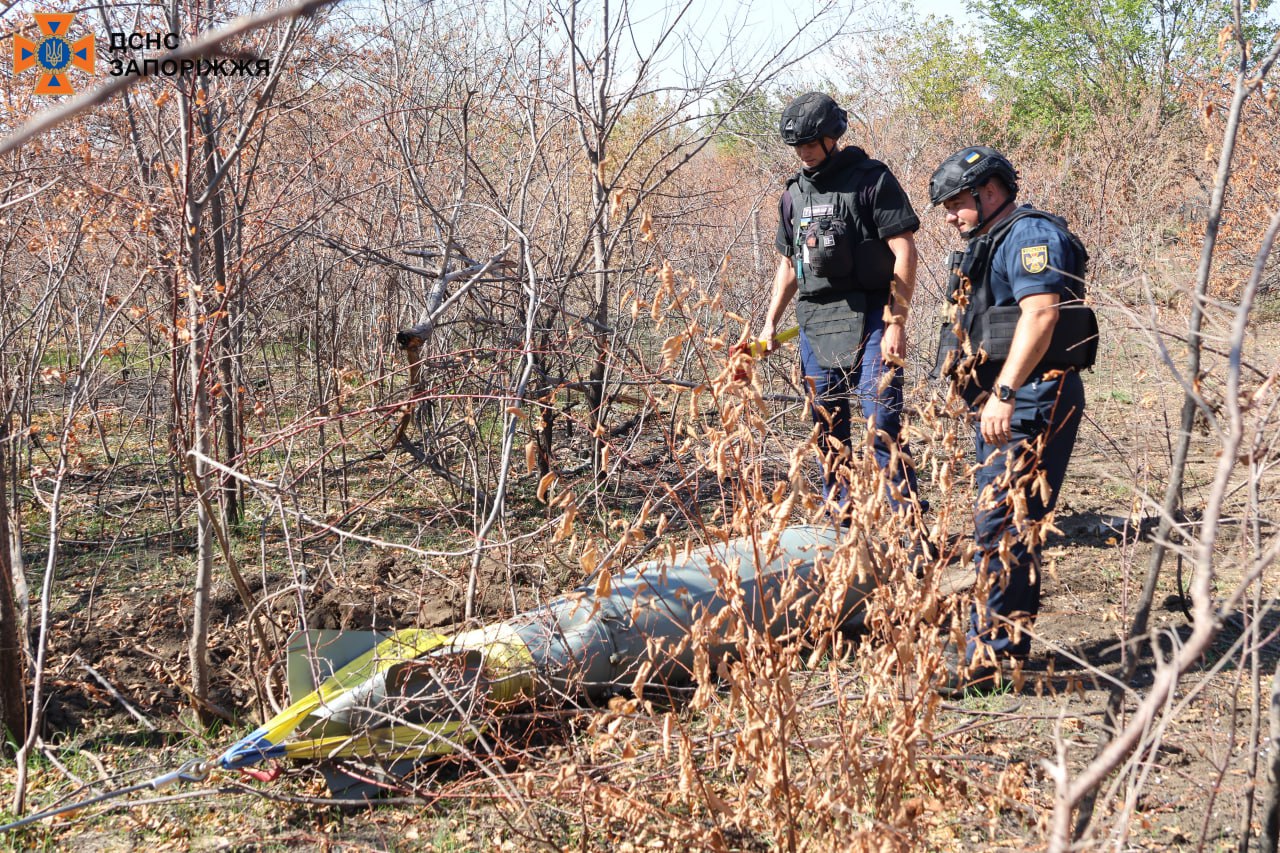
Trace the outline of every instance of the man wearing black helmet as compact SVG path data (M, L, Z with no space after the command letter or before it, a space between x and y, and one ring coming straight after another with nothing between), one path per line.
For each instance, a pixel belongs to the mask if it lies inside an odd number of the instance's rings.
M1030 649L1029 628L1039 610L1041 524L1056 504L1086 402L1078 369L1093 366L1098 332L1092 311L1081 303L1088 253L1060 218L1017 203L1017 171L999 152L984 146L971 146L952 155L937 168L930 181L930 203L945 207L947 221L968 244L963 252L952 252L948 297L951 317L939 346L938 371L948 376L975 416L978 500L974 511L978 600L970 615L966 647L953 663L942 693L952 696L999 687L1003 662L1024 660Z
M802 369L816 391L811 415L824 433L824 495L843 504L845 490L839 483L838 456L862 440L852 440L851 396L860 403L860 421L875 420L874 451L879 466L887 472L889 504L904 512L916 507L916 478L905 447L894 449L901 433L902 365L906 350L905 324L914 287L917 258L913 235L920 222L891 170L856 146L841 147L838 140L848 128L847 113L828 95L808 92L792 101L783 111L779 129L784 142L793 148L804 167L789 180L780 200L776 247L780 255L761 337L770 342L787 306L796 298Z

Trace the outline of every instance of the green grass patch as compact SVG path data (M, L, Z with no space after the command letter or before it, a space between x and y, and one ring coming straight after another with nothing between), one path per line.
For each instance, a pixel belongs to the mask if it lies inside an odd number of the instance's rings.
M1117 402L1127 405L1133 404L1134 400L1132 393L1121 389L1117 389L1113 388L1108 391L1104 399Z

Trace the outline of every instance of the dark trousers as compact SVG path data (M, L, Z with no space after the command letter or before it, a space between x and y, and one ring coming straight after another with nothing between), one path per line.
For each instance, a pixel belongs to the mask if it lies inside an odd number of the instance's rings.
M814 385L814 398L811 408L812 420L822 428L824 439L836 439L847 452L851 449L851 402L856 399L861 414L860 425L871 417L876 431L873 442L876 461L888 474L887 498L893 508L898 509L914 501L917 491L916 475L906 445L900 445L896 465L892 448L900 440L903 399L903 373L901 368L885 365L880 358L884 325L881 317L868 315L867 328L854 365L847 369L828 369L821 367L803 331L799 337L803 373ZM837 459L831 442L824 442L824 496L843 504L847 498L846 489L841 487L837 495ZM882 390L881 382L886 372L892 370L893 377Z
M976 456L980 466L976 476L978 495L974 513L978 601L971 614L967 655L972 660L981 643L993 653L1024 656L1030 652L1030 635L1010 628L1006 620L1033 622L1040 606L1040 544L1028 544L1026 533L1033 524L1044 519L1055 507L1073 449L1085 403L1082 381L1075 370L1048 381L1035 377L1017 390L1011 427L1012 439L1003 445L989 445L976 430Z

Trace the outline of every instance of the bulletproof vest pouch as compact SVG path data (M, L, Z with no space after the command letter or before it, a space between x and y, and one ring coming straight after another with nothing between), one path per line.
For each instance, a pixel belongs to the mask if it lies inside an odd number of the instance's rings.
M800 295L804 297L825 297L849 291L874 291L888 289L892 282L895 258L887 243L875 234L873 212L860 203L857 192L838 189L821 192L802 172L789 181L787 190L791 197L792 227L795 243L795 264ZM851 168L846 183L851 188L857 186L853 179L862 173L887 169L880 161L867 159Z
M1049 346L1039 364L1041 369L1070 367L1091 368L1096 360L1099 333L1095 314L1091 308L1077 301L1059 303L1058 317ZM1008 359L1015 330L1022 313L1019 305L991 307L979 318L980 328L975 336L990 362L1002 362Z
M1042 365L1048 367L1072 367L1085 369L1092 368L1096 362L1100 335L1096 315L1091 307L1078 301L1072 301L1059 304L1059 313L1050 346L1042 360Z
M839 214L839 206L835 204L805 204L802 209L800 222L804 227L800 235L802 259L804 263L803 272L800 282L802 292L821 293L814 290L814 284L820 284L823 290L835 289L830 283L850 278L854 272L854 263L851 238L844 217Z
M952 321L948 319L942 322L933 366L928 375L932 380L951 375L962 355L961 344ZM956 249L949 254L947 264L949 275L944 296L944 306L953 305L958 301L962 275L966 275L962 267L969 253Z
M865 328L868 299L864 293L852 291L846 293L816 297L804 295L796 301L796 311L799 324L820 367L827 370L838 369L849 369L855 366Z
M958 362L962 355L960 342L956 334L951 321L943 321L940 328L939 339L933 366L928 375L930 379L938 379L945 376L950 376L956 368Z
M1019 305L990 307L976 318L978 324L974 331L974 344L986 353L988 361L999 362L1007 360L1015 330L1021 315L1021 309Z

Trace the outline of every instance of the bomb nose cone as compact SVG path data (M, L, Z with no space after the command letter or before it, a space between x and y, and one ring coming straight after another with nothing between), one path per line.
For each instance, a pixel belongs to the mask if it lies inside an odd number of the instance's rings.
M256 730L230 747L217 761L225 769L238 769L250 766L264 760L285 757L285 746L281 744L273 744L269 738L269 730L265 727Z

